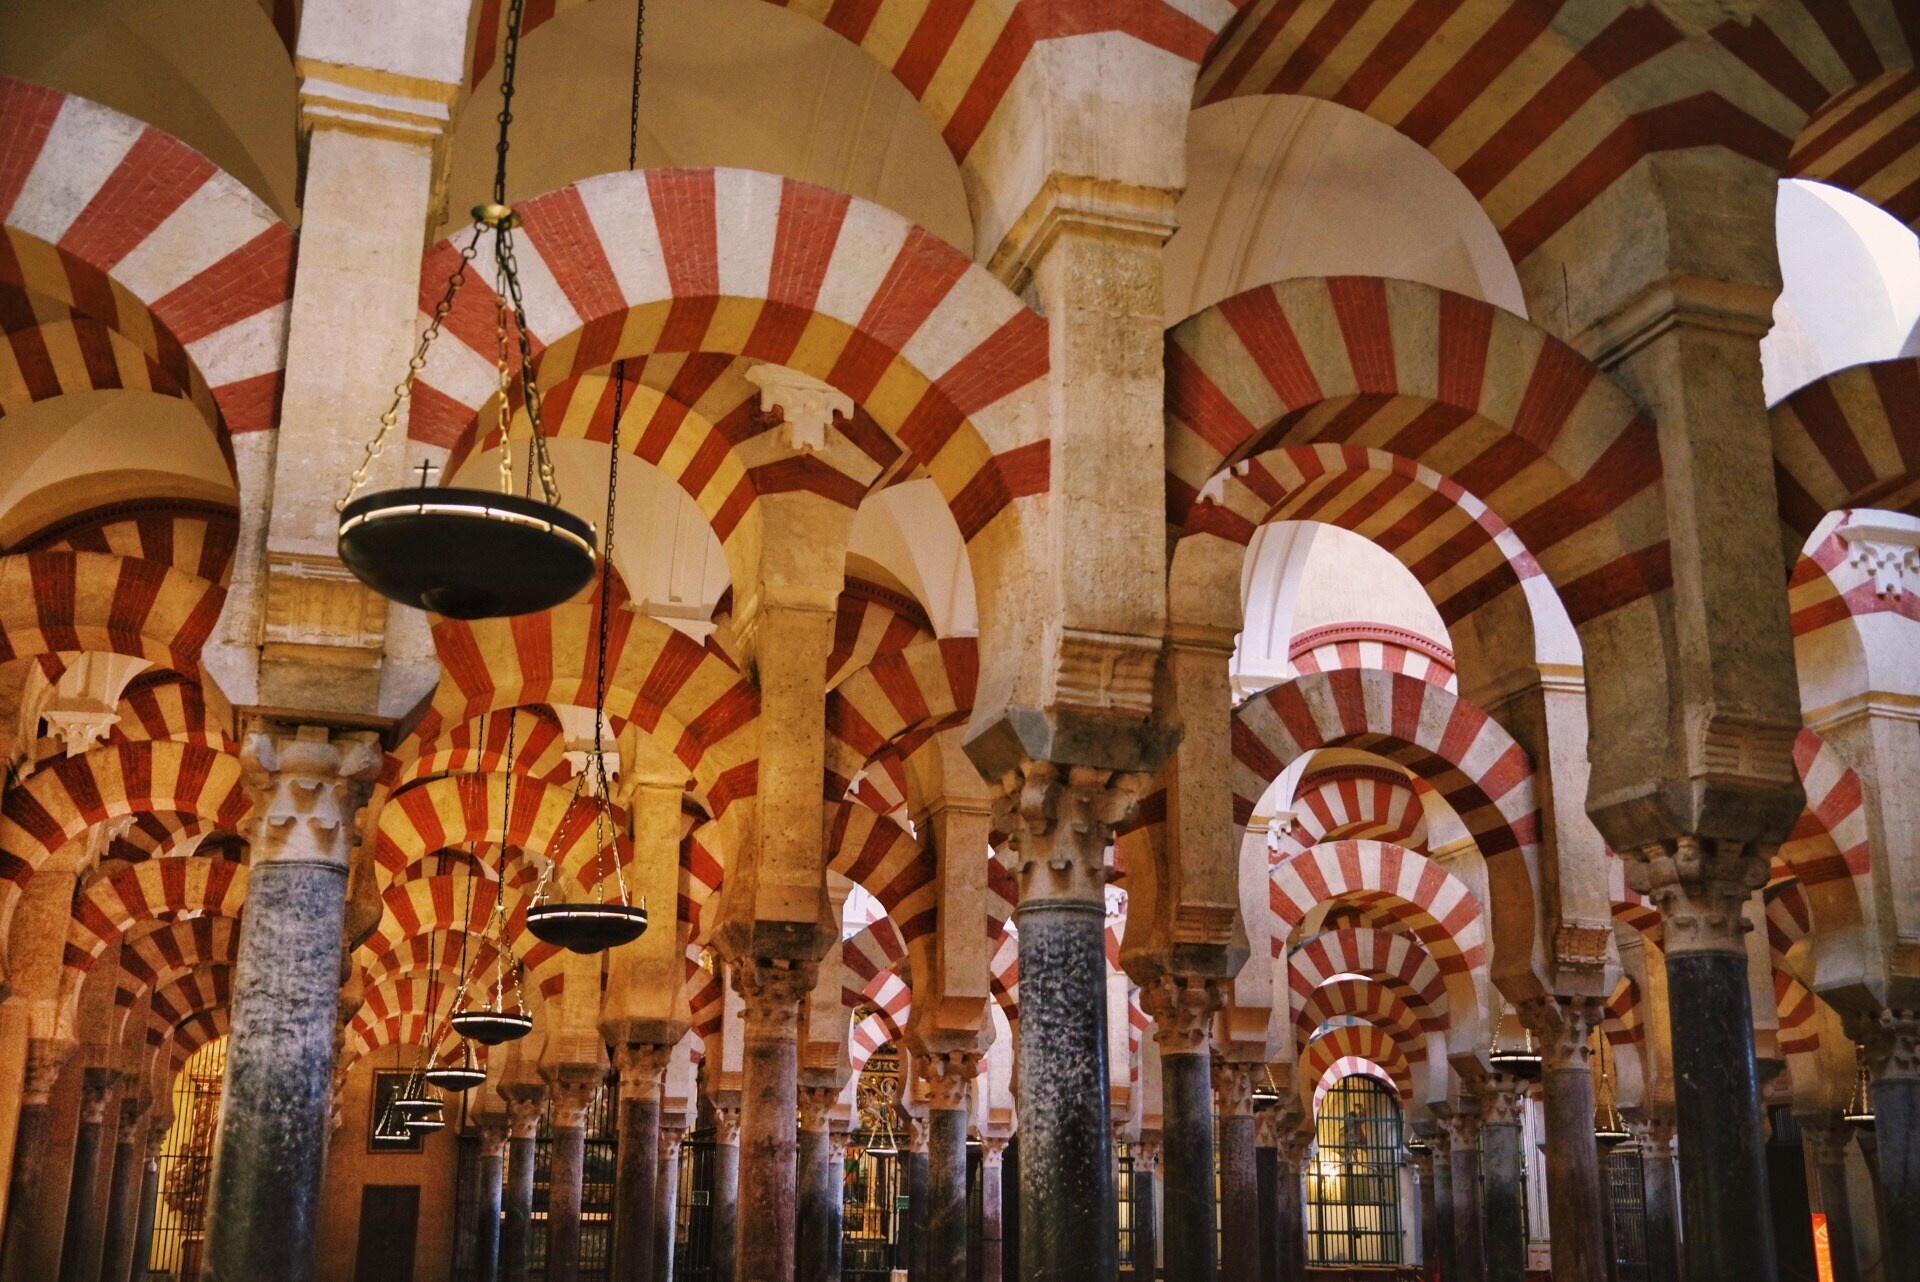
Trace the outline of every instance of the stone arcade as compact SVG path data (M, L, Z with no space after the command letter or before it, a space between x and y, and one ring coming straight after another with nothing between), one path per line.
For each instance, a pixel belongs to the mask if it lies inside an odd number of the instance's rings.
M1920 2L1905 0L692 0L524 0L486 0L2 0L0 51L0 1282L823 1282L1272 1282L1422 1274L1449 1282L1920 1282ZM568 510L602 520L618 406L618 523L606 578L550 611L462 622L389 603L336 558L336 507L490 196L506 63L511 62L518 301L482 255L449 310L368 484L488 487L543 435ZM535 937L525 914L541 895L594 895L606 860L652 917L639 941L581 955ZM419 1071L469 1055L484 1079L407 1123ZM489 1047L463 1042L449 1019L523 1004L533 1033ZM603 760L617 841L580 821ZM544 399L518 390L522 337Z

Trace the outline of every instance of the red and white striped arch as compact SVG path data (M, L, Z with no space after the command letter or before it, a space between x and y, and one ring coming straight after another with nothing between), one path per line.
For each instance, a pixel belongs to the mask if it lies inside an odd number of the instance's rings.
M1850 190L1920 232L1920 76L1910 67L1886 71L1827 101L1814 112L1789 155L1785 175L1819 181ZM1908 35L1909 48L1920 43L1920 32L1910 27Z
M1426 829L1424 809L1408 775L1389 768L1355 764L1337 766L1310 773L1299 782L1291 807L1292 821L1283 828L1275 828L1275 857L1287 859L1325 841L1352 838L1378 840L1425 853Z
M120 722L110 731L108 742L114 745L158 741L192 744L231 755L238 755L239 745L223 716L208 707L201 685L172 673L162 673L152 677L136 677L119 703Z
M162 563L190 576L223 586L228 580L237 545L238 518L231 509L215 504L179 499L158 499L150 501L115 503L77 513L40 530L14 547L15 552L64 551L96 553Z
M417 975L368 987L364 992L362 1006L349 1023L342 1044L339 1072L345 1071L365 1055L389 1045L423 1045L432 1024L437 1035L432 1051L437 1054L460 1040L445 1020L458 996L458 989Z
M827 660L827 683L830 690L880 656L898 653L911 646L935 641L932 626L920 604L909 595L865 580L849 577L842 591L837 607L833 645Z
M145 1026L145 1044L156 1052L184 1024L196 1016L213 1010L230 1009L234 968L223 965L206 965L187 972L153 992Z
M1781 1053L1788 1056L1816 1053L1820 1047L1821 1004L1819 999L1786 970L1774 967L1773 982L1778 1022L1778 1038Z
M1602 1027L1603 1035L1611 1046L1631 1046L1643 1043L1646 1037L1645 1008L1637 985L1630 976L1622 976L1605 1006Z
M181 390L203 385L217 410L215 426L233 434L272 428L277 424L294 256L294 232L245 187L191 148L150 126L83 99L5 76L0 79L0 292L41 294L129 340ZM97 364L96 386L118 374L117 364Z
M952 638L919 643L880 657L846 678L828 696L826 703L826 784L829 797L845 796L872 762L886 752L901 761L939 731L963 724L971 713L978 677L978 644L975 638Z
M1445 1027L1450 1009L1445 981L1437 964L1416 937L1392 931L1344 927L1304 939L1287 952L1288 984L1294 1000L1304 1002L1311 993L1340 975L1361 975L1390 986L1419 1017L1424 1028Z
M1412 1070L1399 1042L1387 1031L1369 1024L1349 1024L1328 1030L1306 1047L1300 1057L1302 1085L1313 1084L1317 1103L1319 1088L1338 1067L1343 1077L1355 1069L1342 1061L1361 1061L1382 1071L1402 1100L1411 1100L1413 1092Z
M493 914L497 885L493 880L462 873L421 877L389 886L382 894L382 916L374 933L361 946L356 956L370 959L398 951L409 940L440 932L478 934L486 932ZM564 987L564 974L556 964L563 950L534 938L526 929L525 916L528 894L510 895L505 934L508 946L526 968L528 986L544 997L555 997Z
M189 674L198 673L200 654L224 606L225 590L214 583L181 572L159 562L92 552L48 551L0 557L0 663L31 656L81 652L116 653L145 659L158 666Z
M937 922L937 862L934 855L896 821L857 804L841 801L830 803L825 844L829 868L866 888L880 901L907 945L931 937Z
M1392 671L1423 679L1454 692L1458 688L1451 649L1418 633L1388 625L1355 622L1319 626L1291 638L1287 658L1297 672L1310 673L1350 667Z
M1270 903L1277 923L1272 943L1276 960L1284 955L1291 935L1317 906L1344 901L1375 910L1402 926L1422 943L1442 976L1466 974L1488 959L1486 926L1481 906L1466 885L1438 864L1410 850L1377 842L1348 840L1320 846L1274 867L1270 885Z
M594 802L576 787L501 774L446 775L407 787L390 798L380 810L374 841L375 862L388 880L407 872L419 862L444 850L468 847L477 842L505 844L510 851L534 852L556 863L576 880L591 876L591 869L602 862ZM631 859L631 842L622 832L614 838L622 863ZM512 814L506 815L508 786L512 791Z
M458 725L443 727L436 738L424 742L417 733L409 736L389 758L382 782L389 795L419 781L445 775L510 772L547 783L563 783L572 775L565 757L567 746L565 733L549 704L541 704L486 713ZM507 752L510 739L513 751L510 761Z
M1423 467L1484 502L1501 525L1471 534L1460 524L1461 550L1491 539L1468 578L1497 592L1514 549L1500 547L1499 532L1508 529L1553 583L1577 626L1671 586L1659 457L1653 425L1605 375L1570 347L1524 320L1485 303L1420 284L1368 277L1299 279L1244 291L1179 324L1166 337L1169 516L1180 529L1197 528L1202 489L1229 466L1276 449L1321 444L1369 450ZM1286 481L1271 477L1273 493L1284 496Z
M1350 1017L1359 1019L1393 1035L1410 1064L1424 1062L1427 1056L1425 1034L1432 1030L1389 985L1372 979L1347 977L1334 980L1317 988L1300 1003L1294 1014L1296 1044L1305 1045L1322 1026L1333 1020Z
M1807 805L1793 831L1775 854L1776 861L1796 875L1822 931L1832 932L1858 925L1863 919L1863 905L1871 901L1871 840L1863 782L1832 746L1814 730L1804 727L1795 738L1794 762L1807 796Z
M147 742L104 747L47 765L6 791L0 803L0 927L8 926L17 899L36 869L65 844L110 819L147 812L192 814L223 830L236 831L250 812L238 758L195 745L166 742Z
M1920 514L1920 392L1920 358L1907 357L1842 369L1800 388L1771 409L1775 482L1779 500L1784 562L1792 568L1816 527L1829 512L1850 507L1869 507Z
M169 1082L192 1055L210 1043L229 1034L231 1021L231 1006L223 1006L197 1014L185 1021L174 1030L168 1076Z
M225 916L205 916L179 921L125 943L119 957L119 977L115 993L116 1021L115 1043L123 1039L131 1013L151 992L199 966L212 965L231 966L236 962L239 933L237 920Z
M1794 880L1777 881L1766 888L1764 899L1764 915L1769 952L1777 967L1787 967L1789 954L1796 945L1812 935L1814 927L1812 914L1800 884Z
M1344 747L1369 752L1396 762L1431 785L1455 811L1473 837L1503 893L1530 893L1530 866L1538 840L1540 820L1533 792L1531 763L1524 749L1481 709L1436 685L1395 673L1346 669L1298 677L1245 701L1233 714L1231 779L1236 823L1247 824L1270 785L1293 760L1321 748ZM1515 872L1495 873L1511 856L1521 861Z
M661 353L704 353L789 365L846 393L939 487L969 541L1020 499L1046 490L1047 450L1038 399L1048 364L1047 324L993 277L950 246L877 205L807 184L747 170L634 170L595 177L516 206L525 221L517 252L543 383L554 387L618 360ZM485 284L473 280L464 290L416 390L410 428L417 439L454 447L484 419L480 411L496 394L496 301ZM423 264L422 307L435 302L459 252L451 239L430 249ZM843 485L810 466L790 468L793 486L845 501ZM692 494L710 512L737 500L706 494ZM704 448L730 448L718 434Z
M247 866L237 861L214 858L155 859L88 882L76 895L62 955L70 989L77 990L78 979L90 972L112 943L138 923L157 920L176 920L186 916L216 919L238 919L246 898Z
M355 958L365 984L374 985L394 979L423 975L437 975L441 982L459 986L465 976L476 974L491 974L497 954L489 937L451 928L397 941L385 939L379 952L358 951Z
M202 379L180 359L169 368L136 341L66 303L31 291L22 281L0 277L0 382L0 417L20 413L32 404L62 396L105 390L144 391L191 402L211 427L221 421L217 403Z

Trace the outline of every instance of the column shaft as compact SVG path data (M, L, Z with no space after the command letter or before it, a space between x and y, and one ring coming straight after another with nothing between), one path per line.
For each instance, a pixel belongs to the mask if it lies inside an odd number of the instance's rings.
M144 1167L144 1138L140 1125L142 1112L123 1107L110 1182L109 1200L99 1278L101 1282L128 1282L134 1254L136 1229L140 1215L140 1197Z
M0 1236L0 1282L42 1282L34 1276L35 1239L43 1230L36 1220L34 1197L42 1179L51 1138L52 1117L49 1102L53 1086L72 1049L72 1043L35 1038L28 1046L24 1091L18 1117L4 1234Z
M1524 1282L1527 1234L1522 1201L1524 1174L1519 1107L1525 1097L1517 1081L1496 1078L1488 1116L1480 1136L1484 1227L1483 1254L1486 1282Z
M506 1173L508 1141L504 1129L484 1128L481 1134L475 1185L474 1210L475 1282L499 1282L501 1265L501 1217Z
M1818 1143L1809 1143L1809 1150L1813 1153L1822 1209L1826 1219L1831 1265L1834 1282L1861 1282L1861 1273L1856 1252L1850 1200L1846 1185L1845 1156L1846 1129L1844 1123L1829 1127Z
M506 1182L503 1191L504 1208L501 1231L500 1276L504 1282L529 1282L532 1215L536 1152L536 1142L530 1125L524 1129L516 1125L508 1145Z
M1259 1277L1260 1216L1259 1212L1255 1120L1250 1110L1251 1082L1243 1071L1245 1065L1220 1065L1215 1077L1224 1083L1220 1095L1219 1136L1221 1251L1221 1266L1226 1277L1251 1279Z
M1885 1282L1913 1282L1920 1277L1920 1078L1881 1073L1872 1084L1872 1098L1875 1114L1875 1139L1878 1152L1879 1187L1887 1235L1881 1247ZM1683 1131L1682 1152L1686 1141Z
M150 1128L141 1181L139 1214L133 1237L131 1267L128 1277L140 1282L150 1260L152 1238L157 1217L159 1190L159 1155L165 1132L159 1125Z
M970 1113L963 1108L935 1108L930 1115L927 1234L926 1256L932 1279L966 1278L968 1263L968 1241L967 1134Z
M929 1258L930 1233L928 1219L929 1205L930 1153L917 1141L904 1156L909 1206L910 1228L908 1260L909 1282L929 1282L935 1275L930 1271ZM919 1122L915 1124L924 1136L926 1122Z
M833 1248L841 1230L841 1190L833 1181L832 1158L839 1143L821 1119L820 1127L803 1129L799 1136L798 1161L798 1231L796 1273L799 1282L828 1282L838 1276L837 1261L833 1259Z
M112 1070L90 1069L86 1073L69 1188L59 1267L60 1282L91 1282L100 1274L105 1207L97 1196L102 1166L114 1144L106 1123L108 1101L117 1075Z
M1429 1140L1434 1149L1432 1168L1434 1209L1433 1234L1426 1247L1426 1262L1431 1266L1437 1265L1440 1278L1456 1277L1456 1252L1455 1207L1451 1150L1443 1134Z
M635 1096L623 1094L619 1107L619 1129L616 1180L612 1282L650 1282L654 1272L655 1224L659 1165L660 1105L658 1080Z
M679 1128L663 1127L661 1132L656 1194L656 1214L654 1224L654 1252L652 1282L668 1282L673 1273L677 1234L677 1220L681 1145L684 1132Z
M581 1238L581 1207L584 1170L585 1130L579 1121L564 1125L556 1112L550 1143L550 1167L546 1243L546 1282L575 1282L579 1273Z
M1275 1149L1270 1145L1261 1145L1256 1150L1255 1157L1258 1206L1258 1270L1256 1276L1263 1282L1277 1282L1278 1254L1277 1160Z
M1678 1210L1672 1149L1673 1124L1669 1121L1630 1122L1640 1142L1647 1245L1648 1282L1681 1282L1681 1265Z
M1170 1053L1164 1042L1161 1048L1164 1229L1164 1252L1168 1282L1212 1282L1217 1270L1213 1115L1210 1082L1210 1057L1204 1045L1195 1052Z
M735 1277L744 1277L736 1273L740 1157L738 1112L733 1112L721 1122L711 1154L711 1272L715 1282L734 1282ZM716 1116L724 1116L722 1110L716 1109Z
M1459 1282L1487 1282L1480 1194L1481 1156L1477 1118L1451 1118L1447 1124L1453 1133L1451 1153L1453 1204L1454 1253Z
M733 983L743 999L743 1063L740 1120L738 1228L735 1277L738 1282L785 1282L793 1277L795 1265L795 1194L798 1111L798 1024L800 1004L811 991L816 973L814 966L756 959L734 965Z
M1602 1193L1599 1150L1594 1136L1595 1101L1590 1060L1590 1036L1605 1014L1599 998L1564 1000L1549 997L1522 1003L1521 1017L1542 1043L1545 1149L1552 1270L1556 1282L1605 1282L1610 1273L1610 1235L1608 1205Z
M1001 1282L1003 1273L1004 1232L1003 1225L1003 1163L1007 1140L990 1136L984 1141L981 1176L981 1257L979 1273L980 1282ZM1136 1183L1136 1216L1140 1186Z
M1307 1241L1302 1186L1306 1146L1303 1139L1277 1147L1275 1178L1275 1216L1277 1228L1276 1270L1279 1282L1304 1282L1308 1265Z

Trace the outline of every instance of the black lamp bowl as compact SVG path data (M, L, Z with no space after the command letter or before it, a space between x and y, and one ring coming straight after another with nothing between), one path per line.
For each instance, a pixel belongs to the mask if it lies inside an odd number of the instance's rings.
M427 486L380 491L351 501L341 513L337 554L358 579L387 598L459 620L517 616L548 609L571 599L592 581L597 559L594 526L554 505L531 498L472 489Z
M1865 1111L1849 1108L1842 1116L1842 1120L1846 1123L1861 1131L1873 1131L1876 1127L1876 1114L1871 1111Z
M648 920L646 910L640 906L611 903L542 903L531 906L526 913L527 929L538 939L579 954L592 954L636 940L646 931Z
M1536 1052L1521 1049L1495 1050L1489 1057L1489 1066L1495 1071L1515 1078L1532 1079L1541 1077L1543 1066L1542 1057Z
M440 1100L424 1096L408 1096L402 1095L391 1099L388 1106L395 1112L410 1120L414 1117L434 1113L442 1107Z
M452 1015L450 1023L457 1034L484 1045L494 1046L526 1036L533 1029L532 1017L520 1013L485 1009L467 1009Z
M474 1066L465 1064L457 1064L427 1069L424 1077L431 1085L447 1091L462 1092L484 1083L486 1079L486 1071Z
M436 1115L409 1117L405 1123L408 1130L416 1134L432 1133L445 1129L446 1123L443 1117Z
M1408 1140L1406 1146L1408 1153L1417 1156L1424 1156L1431 1153L1431 1145L1425 1140L1417 1136Z
M1602 1151L1610 1150L1630 1140L1632 1135L1622 1127L1603 1124L1595 1129L1595 1141Z

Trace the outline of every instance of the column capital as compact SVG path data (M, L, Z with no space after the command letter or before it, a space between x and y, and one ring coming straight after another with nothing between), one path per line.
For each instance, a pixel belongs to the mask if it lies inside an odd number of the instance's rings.
M1284 1097L1280 1103L1256 1114L1257 1147L1283 1148L1300 1135L1304 1116L1304 1109L1292 1098Z
M452 108L461 86L427 78L302 56L298 60L299 122L303 135L317 129L338 130L363 136L430 145L439 145L450 127Z
M660 1129L660 1144L663 1152L674 1152L684 1143L686 1127L662 1125Z
M1893 1009L1879 1011L1856 1022L1855 1040L1862 1046L1872 1080L1876 1083L1887 1081L1920 1081L1920 1010Z
M1104 860L1112 828L1129 816L1150 777L1085 766L1028 761L1002 775L994 803L994 826L1011 837L1013 871L1020 884L1021 898L1076 899L1103 905L1108 873Z
M578 1130L584 1126L586 1115L603 1083L599 1081L567 1075L551 1082L552 1124L556 1130Z
M1835 1114L1825 1113L1814 1117L1804 1117L1798 1120L1806 1149L1816 1165L1827 1166L1844 1164L1847 1149L1853 1138L1852 1129Z
M544 1110L546 1093L544 1086L534 1087L522 1084L509 1088L514 1094L502 1093L507 1103L507 1126L511 1139L532 1139L536 1136L538 1124Z
M325 726L302 725L290 732L258 731L249 734L242 755L245 784L254 810L242 824L250 843L250 863L255 869L265 863L322 863L345 870L358 839L357 817L382 766L382 754L372 737L346 737L336 740Z
M123 1095L120 1104L119 1124L121 1129L120 1139L122 1143L132 1142L134 1129L146 1118L153 1102L151 1097L134 1093Z
M1741 953L1745 951L1743 938L1750 925L1742 910L1752 893L1767 883L1771 852L1755 844L1683 835L1625 853L1628 884L1651 899L1662 912L1666 953Z
M644 1099L656 1097L663 1084L666 1071L670 1064L674 1047L653 1043L627 1043L613 1047L612 1060L619 1074L620 1094L622 1099Z
M1521 1079L1506 1074L1496 1073L1488 1077L1483 1087L1483 1125L1490 1126L1499 1125L1520 1126L1527 1092L1526 1085Z
M929 1108L938 1111L964 1110L968 1107L971 1087L978 1074L981 1060L980 1053L971 1049L929 1053L913 1056L914 1070L929 1091Z
M833 1087L801 1086L798 1090L797 1105L798 1129L803 1133L819 1134L828 1132L831 1124L831 1115L841 1093Z
M1662 1112L1648 1112L1634 1110L1623 1113L1623 1123L1632 1137L1641 1147L1644 1152L1656 1149L1665 1150L1670 1156L1672 1142L1675 1135L1675 1123L1672 1117Z
M818 974L818 964L782 959L744 958L733 962L731 983L744 1004L743 1021L747 1038L786 1041L797 1041L801 1004L812 991Z
M1567 998L1547 995L1521 1001L1516 1008L1524 1025L1534 1034L1546 1071L1575 1070L1589 1070L1591 1049L1590 1035L1605 1019L1605 1003L1601 998L1584 996Z
M484 1159L499 1159L505 1155L509 1136L509 1129L504 1120L486 1122L477 1126L475 1131L479 1144L479 1154Z
M1456 1152L1466 1152L1477 1151L1484 1118L1479 1111L1467 1112L1450 1113L1439 1120L1445 1131L1449 1149Z
M29 1107L46 1105L61 1073L77 1048L77 1043L69 1039L33 1037L28 1043L23 1090L23 1104Z
M1265 1065L1223 1060L1215 1057L1211 1066L1212 1087L1216 1096L1216 1110L1221 1117L1252 1116L1252 1099L1255 1083L1255 1070L1263 1069Z
M1206 1047L1214 1016L1224 1005L1227 982L1219 979L1163 975L1138 990L1142 1011L1155 1021L1155 1040L1162 1054L1197 1054Z
M714 1123L714 1144L724 1146L736 1146L739 1141L741 1110L737 1105L729 1107L716 1104L713 1109Z
M998 1169L1003 1165L1005 1151L1009 1141L1008 1137L990 1135L981 1137L981 1150L983 1166ZM1134 1150L1136 1167L1140 1164L1140 1150L1147 1142L1142 1141L1135 1144ZM1152 1145L1155 1153L1151 1169L1158 1171L1158 1144L1154 1141Z
M113 1068L88 1067L83 1074L80 1108L80 1120L82 1124L98 1126L104 1124L108 1105L120 1078L119 1072Z
M1178 228L1174 210L1178 194L1172 190L1056 171L1048 177L1006 232L987 267L1017 293L1025 289L1041 260L1063 235L1077 234L1128 240L1157 249Z
M931 1125L926 1117L907 1114L903 1130L907 1149L914 1154L924 1156L930 1153Z

